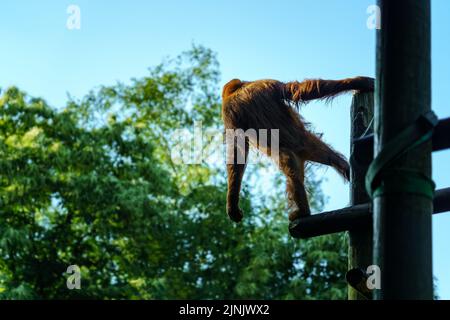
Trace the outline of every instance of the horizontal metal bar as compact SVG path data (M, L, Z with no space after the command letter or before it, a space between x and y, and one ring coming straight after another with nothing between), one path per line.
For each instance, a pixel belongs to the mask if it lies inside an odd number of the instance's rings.
M372 211L371 204L367 203L336 210L312 215L308 217L303 217L291 222L289 226L289 233L295 238L307 238L345 231L368 226L372 224ZM450 211L450 188L436 190L434 201L433 200L434 208L433 213L436 214Z
M439 122L435 129L433 134L432 141L433 151L439 151L444 150L450 148L450 118L446 118L439 121ZM355 146L357 149L357 153L363 155L363 158L369 161L373 158L373 150L374 136L375 135L371 134L361 138L354 140Z

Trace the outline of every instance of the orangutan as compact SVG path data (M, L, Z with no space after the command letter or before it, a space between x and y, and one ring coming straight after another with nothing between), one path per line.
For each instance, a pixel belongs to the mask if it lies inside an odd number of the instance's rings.
M291 221L303 216L311 215L304 183L304 174L305 162L315 162L333 167L347 180L349 179L349 164L343 155L335 151L321 140L319 136L309 131L298 111L298 105L316 99L331 99L342 93L354 90L365 92L374 91L374 79L367 77L357 77L340 80L324 80L318 79L283 83L275 80L242 81L238 79L231 80L224 86L222 96L222 116L227 134L227 143L233 146L229 149L233 154L231 163L227 162L228 185L227 202L227 212L230 218L236 222L241 221L243 214L239 207L239 194L248 156L249 144L253 145L267 155L271 157L271 146L269 140L264 148L260 148L257 141L246 135L240 148L237 142L239 135L228 136L229 131L247 132L250 128L254 131L277 129L279 134L278 163L287 180L287 192L291 206L295 206L288 216ZM246 159L239 163L238 159Z

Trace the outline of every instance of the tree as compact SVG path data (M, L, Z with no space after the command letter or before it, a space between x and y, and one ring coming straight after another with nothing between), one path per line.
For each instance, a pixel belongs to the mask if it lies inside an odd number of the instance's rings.
M204 127L220 129L220 101L218 88L219 68L214 52L199 46L195 46L190 50L151 69L147 77L132 80L129 85L121 84L99 88L80 100L70 98L65 108L51 108L43 99L30 97L17 88L9 88L2 94L0 102L0 244L0 297L11 299L68 299L72 298L119 299L156 299L185 298L202 299L235 298L298 299L344 298L346 292L344 278L346 266L345 236L329 236L307 241L292 240L288 235L284 193L278 186L272 194L252 192L249 182L244 186L242 204L247 216L239 226L230 222L225 213L226 186L222 166L203 164L192 165L175 163L170 155L175 143L171 138L175 128L189 128L197 121L201 121ZM75 264L81 268L81 290L69 290L66 285L67 267ZM314 208L319 209L323 202L319 181L309 179ZM282 178L278 174L272 183L282 187ZM247 175L256 175L251 167Z

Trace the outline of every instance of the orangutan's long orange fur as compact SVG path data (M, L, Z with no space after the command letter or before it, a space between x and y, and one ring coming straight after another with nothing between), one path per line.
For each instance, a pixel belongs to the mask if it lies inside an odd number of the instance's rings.
M286 175L288 196L291 204L295 204L296 208L289 214L289 219L293 220L301 216L311 215L306 192L304 186L304 170L305 162L310 161L332 166L346 179L349 180L349 165L345 158L322 141L317 135L308 131L302 118L295 107L310 100L319 99L331 99L337 95L353 90L364 91L374 91L374 79L366 77L357 77L340 80L323 80L319 79L285 83L274 80L261 80L250 82L245 82L238 79L231 80L224 86L222 94L222 117L226 129L255 129L258 133L258 129L279 129L279 165L282 172ZM243 216L239 206L239 195L246 164L227 164L228 181L227 212L232 220L239 222ZM244 150L240 150L236 145L234 152L239 153L247 159L249 144L247 139ZM263 151L270 155L270 141L268 141L268 149Z

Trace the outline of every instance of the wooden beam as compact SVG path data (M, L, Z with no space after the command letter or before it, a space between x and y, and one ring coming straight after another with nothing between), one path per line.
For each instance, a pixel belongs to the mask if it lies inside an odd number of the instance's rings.
M368 203L348 207L341 209L315 214L292 221L289 225L289 231L292 237L304 239L319 236L367 227L371 225L371 205Z
M370 203L365 203L336 210L315 214L309 217L299 219L290 223L289 228L290 235L296 238L300 238L304 239L329 234L364 228L372 224L372 207ZM450 211L450 188L444 188L436 191L433 203L434 207L433 213L437 214Z
M450 149L450 118L446 118L441 120L440 120L434 131L432 139L432 150L436 152L439 151ZM367 135L367 136L354 140L355 149L357 150L356 154L360 162L367 164L371 162L373 158L374 142L374 135L372 134Z

